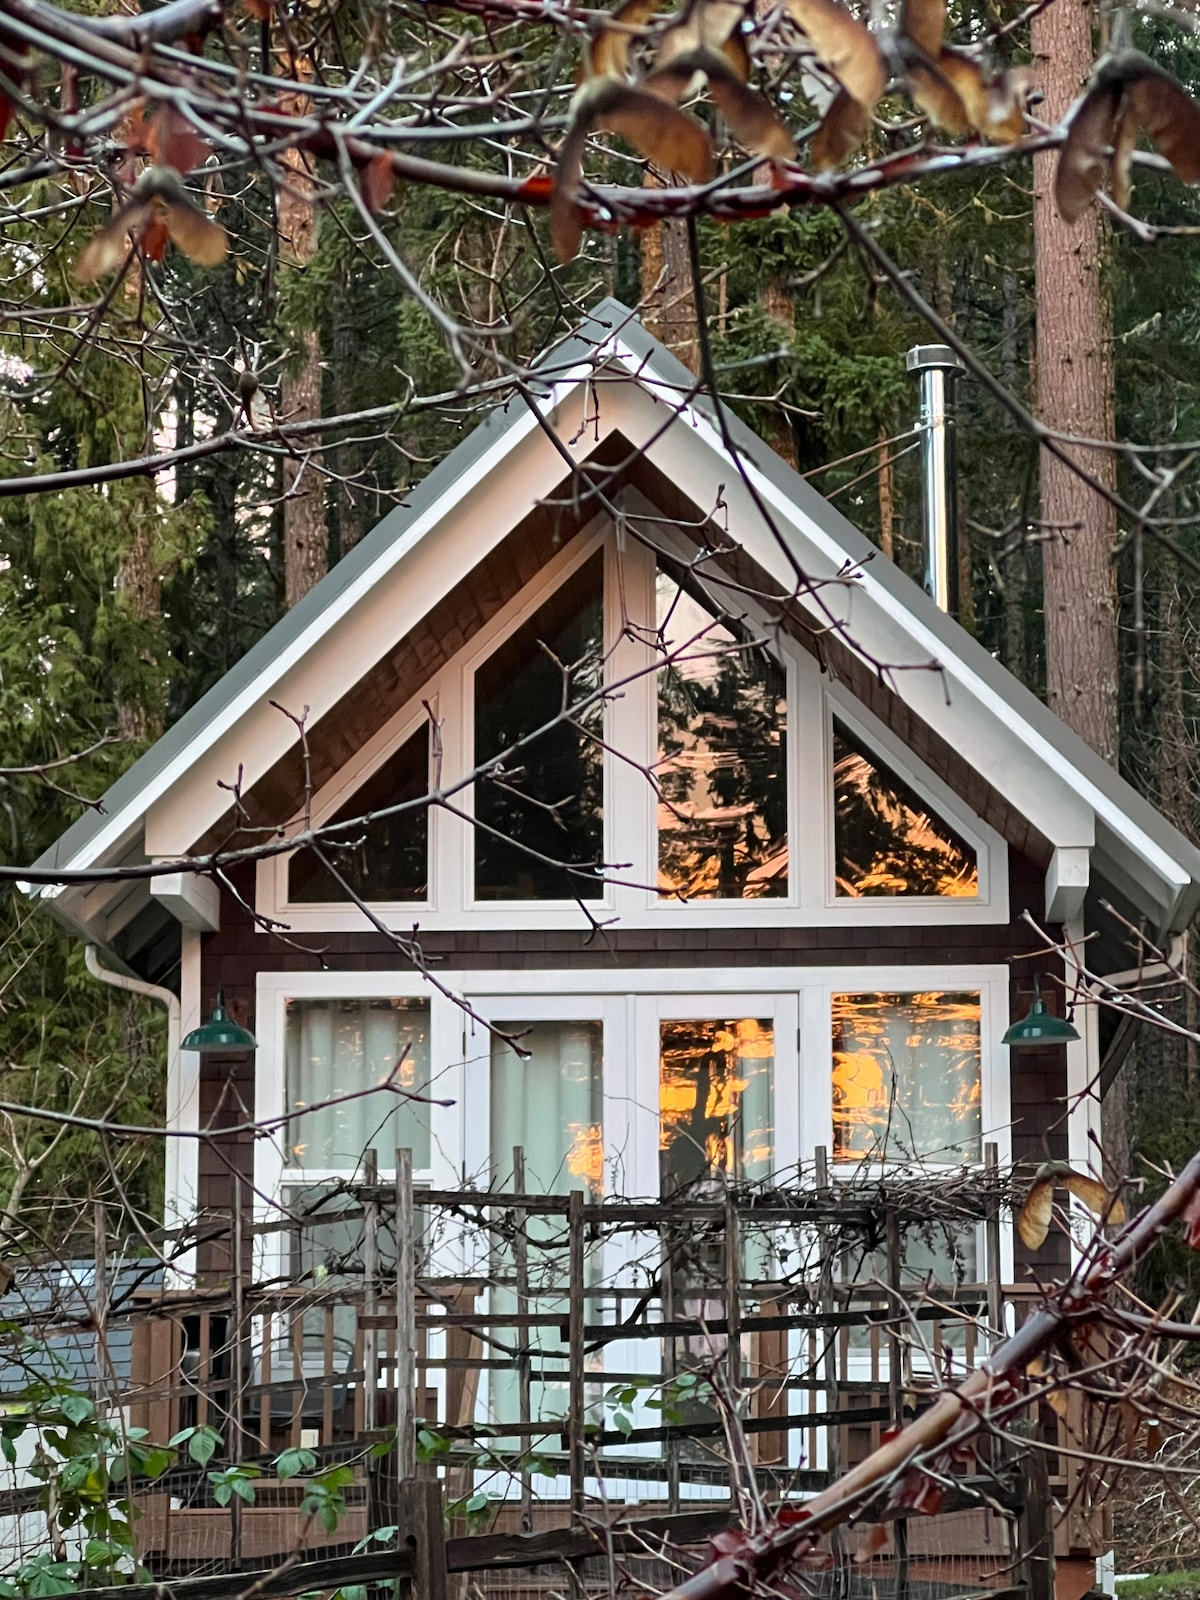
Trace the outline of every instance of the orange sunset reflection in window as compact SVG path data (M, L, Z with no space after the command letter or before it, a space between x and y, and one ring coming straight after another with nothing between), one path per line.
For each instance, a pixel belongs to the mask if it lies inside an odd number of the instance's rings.
M978 993L924 992L920 993L841 993L832 997L833 1057L832 1067L834 1159L842 1162L869 1159L946 1162L979 1159L981 1132L980 1002Z
M771 1171L773 1152L772 1084L774 1061L774 1036L771 1021L746 1018L730 1020L663 1021L660 1032L660 1161L662 1190L665 1195L719 1172L740 1179L761 1178Z
M566 1130L571 1140L571 1145L566 1158L567 1170L572 1176L583 1180L596 1198L602 1193L604 1172L604 1147L602 1126L598 1123L569 1123Z
M978 861L974 849L923 799L876 755L865 750L855 734L835 716L833 723L833 774L835 829L835 877L838 896L931 896L971 899L979 895Z

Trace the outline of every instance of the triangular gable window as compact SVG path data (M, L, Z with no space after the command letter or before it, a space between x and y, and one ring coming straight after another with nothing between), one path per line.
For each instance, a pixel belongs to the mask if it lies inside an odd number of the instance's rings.
M540 608L489 656L475 674L475 763L479 767L528 739L503 767L475 784L475 897L484 901L592 900L603 896L603 703L595 694L603 682L603 553L598 551L569 577ZM581 706L576 714L563 718L564 704Z
M429 865L428 807L419 807L369 821L363 827L324 838L323 849L337 873L360 899L378 902L423 902L428 899ZM425 796L429 789L429 726L423 725L367 779L325 824L345 821ZM297 905L346 902L347 892L312 851L302 849L290 858L288 868L288 899Z
M846 725L833 718L833 762L835 875L838 897L886 896L975 897L979 892L978 858L975 849Z

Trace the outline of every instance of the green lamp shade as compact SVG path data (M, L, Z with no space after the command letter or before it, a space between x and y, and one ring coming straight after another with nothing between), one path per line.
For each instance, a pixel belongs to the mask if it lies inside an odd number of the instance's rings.
M214 1008L208 1022L193 1030L183 1039L181 1048L203 1054L210 1053L239 1053L257 1050L257 1040L250 1031L242 1027L226 1014L223 990L219 990Z
M1039 993L1035 995L1030 1011L1023 1019L1012 1024L1002 1038L1004 1044L1016 1048L1051 1045L1079 1040L1081 1035L1070 1021L1047 1012Z

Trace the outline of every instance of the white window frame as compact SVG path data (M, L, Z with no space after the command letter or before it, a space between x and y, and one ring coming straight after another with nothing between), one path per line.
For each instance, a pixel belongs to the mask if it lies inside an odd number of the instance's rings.
M895 914L902 909L944 909L962 904L987 916L970 920L1007 921L1009 916L1007 871L997 874L997 865L1007 866L1005 841L992 827L970 811L944 781L916 760L905 744L841 684L826 684L822 691L820 739L824 755L823 826L828 842L822 891L825 908L870 905L872 923L886 924L909 919ZM836 850L833 768L833 722L835 717L860 739L867 752L875 754L935 810L975 852L978 869L978 891L971 897L924 895L839 897L835 884Z
M585 973L576 975L584 981L560 994L511 994L475 997L474 1007L482 1018L503 1030L515 1023L547 1021L598 1022L602 1025L602 1073L604 1168L604 1192L611 1190L611 1162L619 1166L629 1135L628 1040L628 1007L623 996L588 992ZM491 1102L491 1037L483 1023L467 1018L465 1026L466 1051L464 1089L472 1113L463 1130L464 1170L479 1187L488 1188L497 1176L507 1172L511 1157L490 1150Z
M1004 964L963 964L556 969L440 970L437 982L487 1019L602 1020L620 1046L605 1044L606 1164L619 1153L626 1195L658 1195L658 1021L712 1015L772 1016L775 1021L775 1168L782 1173L813 1160L818 1145L832 1153L832 995L841 992L979 992L981 1009L981 1121L983 1142L995 1142L1002 1165L1011 1158L1010 1053L1000 1040L1008 1019L1010 973ZM478 1151L478 1133L467 1134L465 1104L479 1124L478 1074L488 1068L487 1036L456 1003L414 971L259 972L257 982L256 1118L270 1120L284 1111L286 1000L313 998L419 998L429 1000L433 1099L454 1102L431 1105L431 1166L414 1176L436 1188L451 1188L479 1180L468 1153ZM256 1142L255 1183L261 1194L273 1194L285 1173L277 1140L263 1137Z
M656 558L623 527L599 515L561 551L314 796L311 811L317 825L332 815L433 713L440 727L442 787L453 792L474 767L474 678L481 663L599 548L604 548L604 641L608 684L625 686L606 704L604 726L604 859L620 864L588 910L598 919L632 929L861 924L875 926L1003 924L1008 920L1007 847L1002 837L977 817L842 685L828 684L814 659L797 643L778 636L750 600L744 603L750 624L762 627L785 671L787 704L789 893L765 900L660 900L656 888L658 867L657 798L643 773L657 762L658 677L651 643L655 602ZM832 716L835 712L975 847L981 890L975 897L838 897L834 891ZM579 929L585 920L575 901L479 901L474 896L473 792L467 786L450 795L462 818L434 806L429 813L429 897L423 902L371 902L371 911L387 929L407 930L417 921L428 931L496 928ZM372 920L352 902L304 903L288 899L288 856L282 853L258 862L256 892L260 932L276 922L296 934L371 930ZM681 535L663 528L662 548L686 560L689 548ZM620 627L623 611L648 623L642 638L627 636ZM284 831L299 832L304 817L296 815Z
M611 1192L613 1158L619 1159L623 1195L658 1197L659 1024L663 1019L770 1015L775 1026L774 1167L781 1174L812 1164L818 1145L832 1153L832 996L840 992L979 992L982 1143L995 1142L1002 1165L1011 1159L1010 1054L1000 1039L1007 1023L1010 973L1004 965L939 965L710 968L446 970L438 980L489 1021L599 1020L604 1024L605 1192ZM405 997L429 998L433 1095L454 1104L431 1107L431 1166L414 1175L418 1183L444 1189L486 1185L490 1169L488 1096L491 1050L487 1033L450 1000L413 972L263 972L258 975L256 1119L267 1120L283 1111L287 999ZM256 1142L254 1177L258 1220L270 1220L284 1169L277 1143L265 1138ZM611 1370L637 1370L640 1344L630 1341L605 1347ZM283 1271L283 1234L266 1234L259 1251L261 1271ZM439 1247L436 1271L461 1272L460 1246L450 1239ZM1001 1226L1001 1280L1011 1281L1014 1268L1011 1224ZM617 1249L637 1253L638 1241L619 1235L605 1261L605 1273L620 1269ZM829 1167L835 1182L862 1168L840 1163ZM634 1499L654 1490L632 1480L626 1487ZM794 1459L803 1434L795 1429L788 1448Z
M286 1009L288 1000L397 998L421 1000L429 1005L432 1079L430 1091L430 1164L413 1172L416 1185L443 1189L460 1183L461 1107L463 1099L460 1010L414 972L265 972L257 975L256 1022L259 1044L255 1062L255 1100L257 1121L269 1120L286 1112ZM277 1202L287 1187L319 1183L332 1177L354 1177L349 1172L303 1171L286 1167L281 1144L288 1124L276 1134L256 1139L254 1161L255 1221L268 1222L277 1219ZM262 1234L256 1254L256 1268L269 1278L286 1271L286 1242L281 1231ZM394 1151L378 1150L380 1178L394 1177ZM439 1105L440 1100L454 1100L454 1106Z
M777 1174L794 1170L800 1159L800 1062L798 993L783 982L766 991L736 983L737 971L726 974L733 987L715 986L706 992L691 980L686 991L639 995L635 1003L636 1029L631 1057L638 1080L634 1086L636 1125L632 1167L639 1195L660 1196L660 1111L659 1107L661 1024L667 1021L718 1020L731 1017L770 1019L773 1027L774 1055L772 1090L773 1151L772 1170ZM653 1062L653 1080L644 1065Z

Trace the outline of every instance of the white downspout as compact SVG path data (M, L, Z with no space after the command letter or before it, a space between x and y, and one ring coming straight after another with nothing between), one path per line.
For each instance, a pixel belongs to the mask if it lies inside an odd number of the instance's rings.
M181 1010L179 998L168 988L107 969L100 964L97 945L89 943L85 949L85 964L90 974L102 983L149 998L166 1007L168 1015L168 1075L176 1063L181 1038Z

